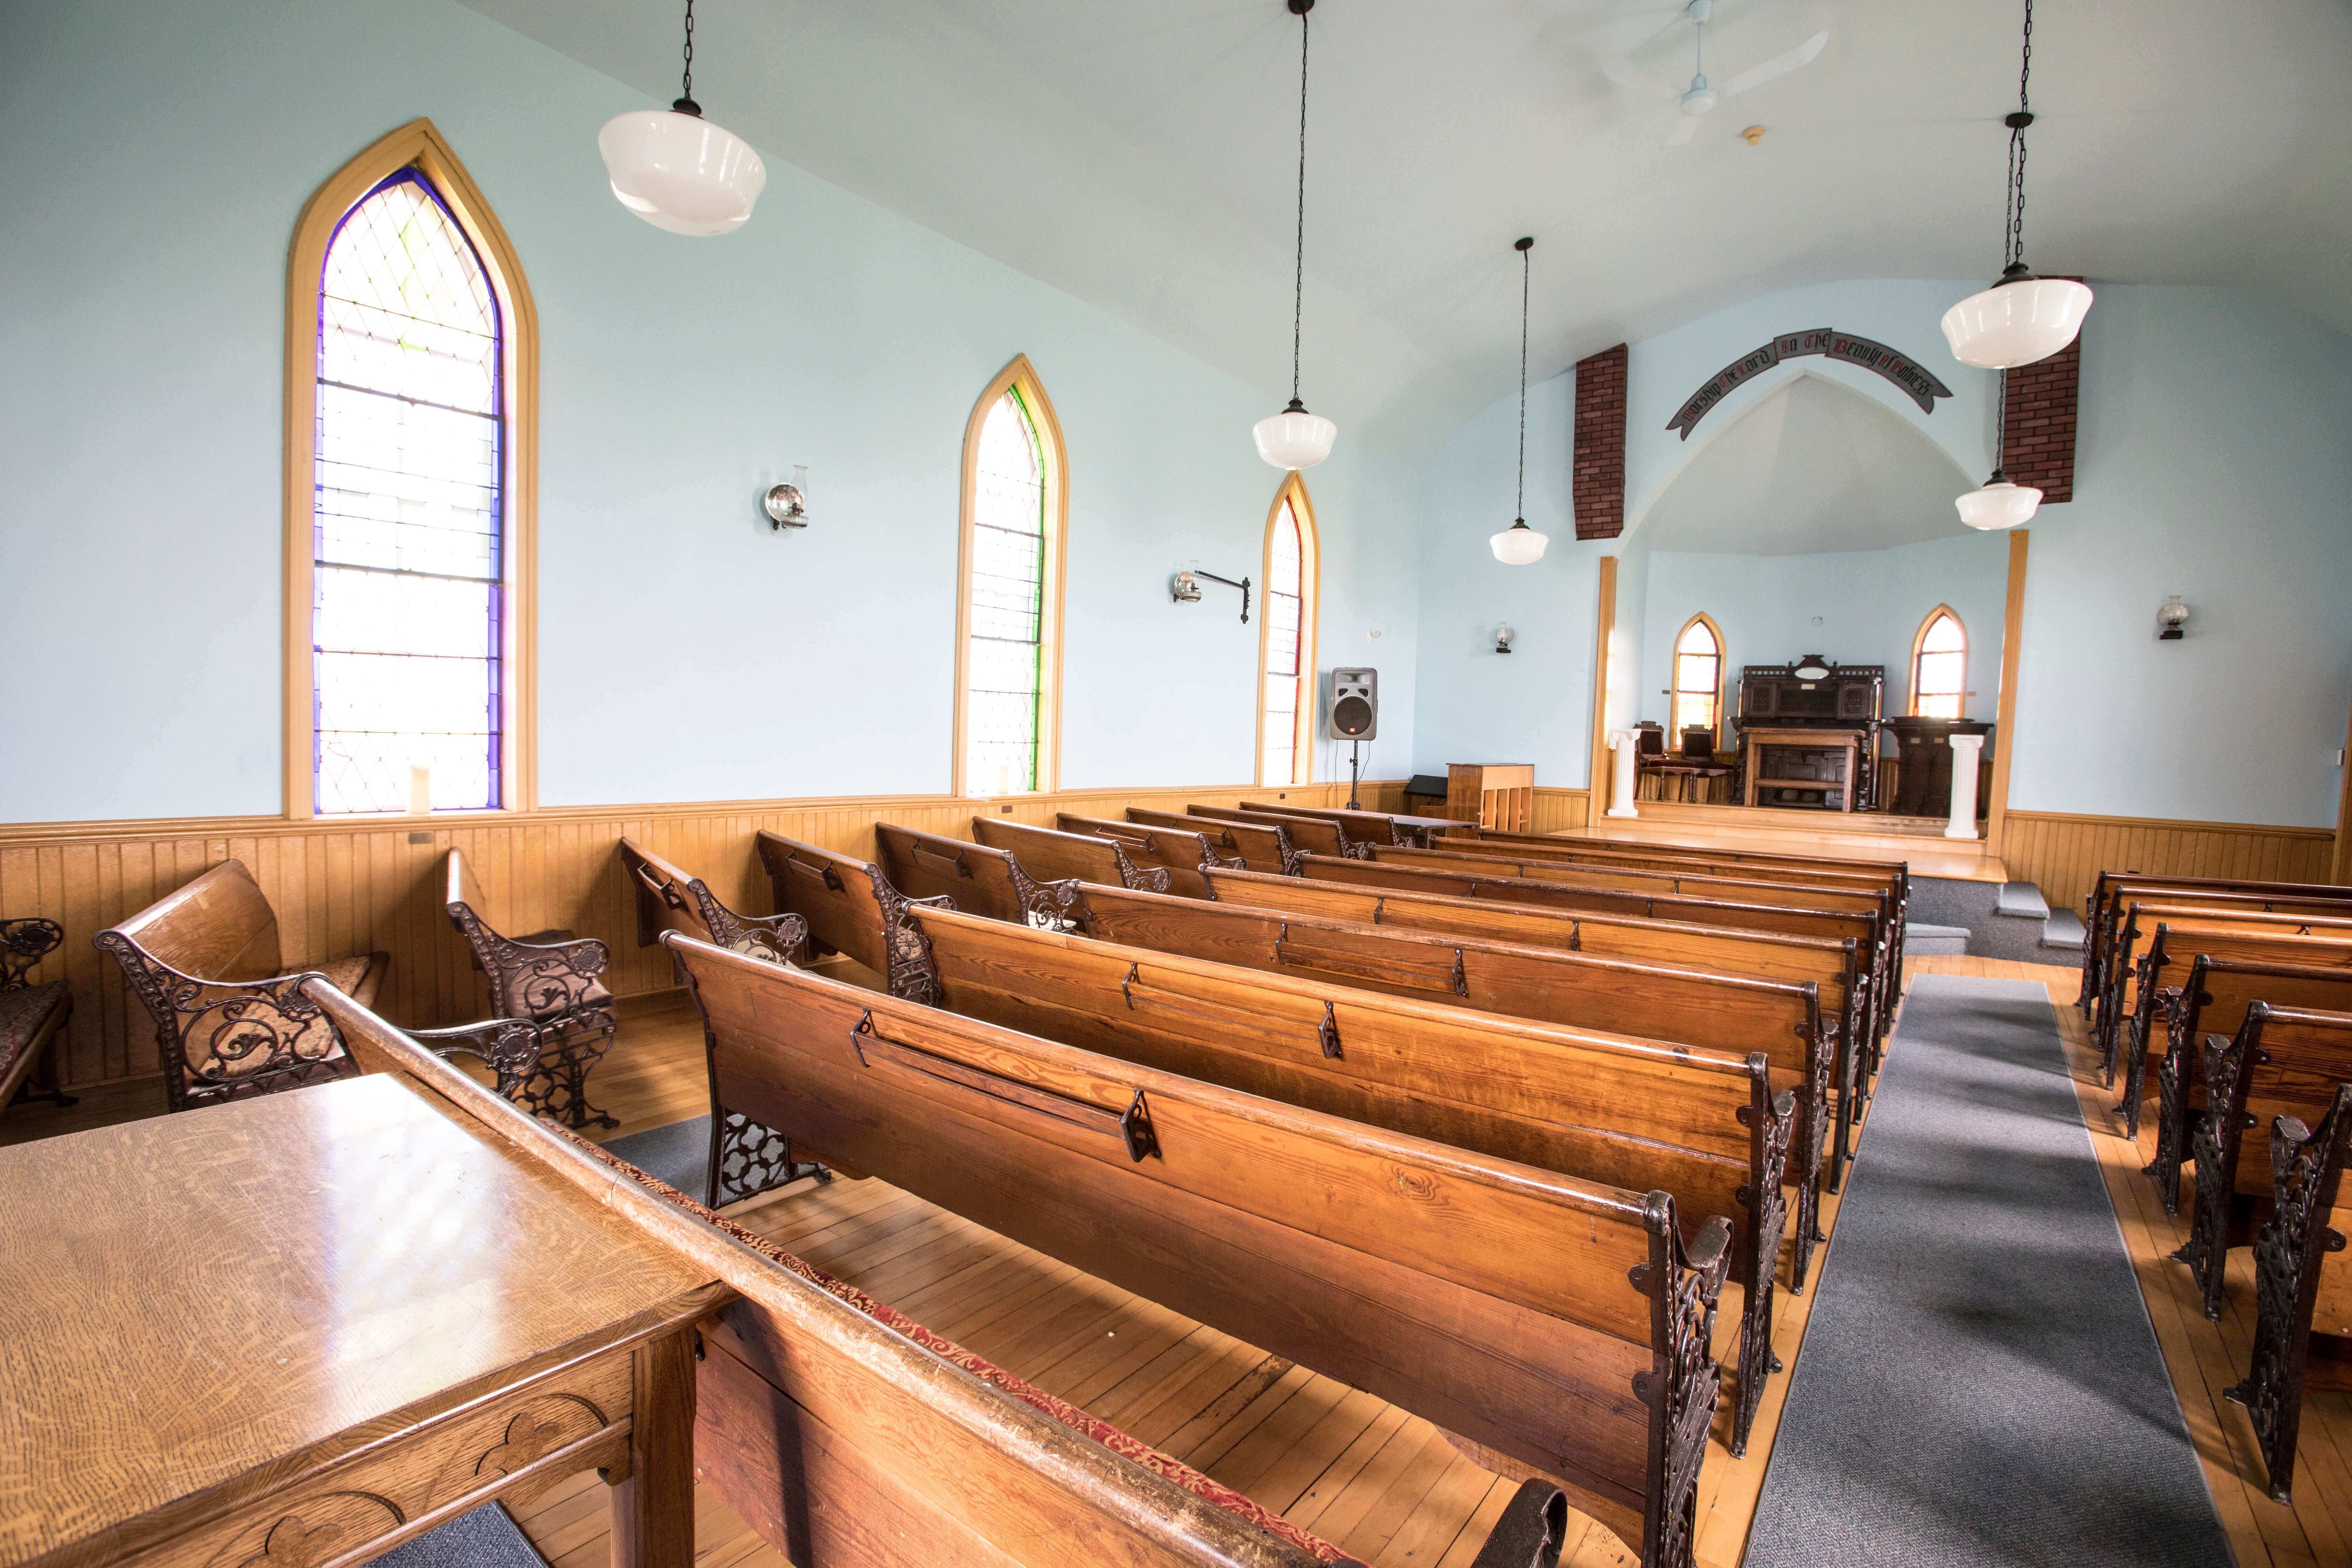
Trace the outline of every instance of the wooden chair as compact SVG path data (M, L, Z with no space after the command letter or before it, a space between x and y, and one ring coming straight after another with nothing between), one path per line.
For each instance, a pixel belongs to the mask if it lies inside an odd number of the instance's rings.
M372 1003L390 963L383 952L289 966L281 956L278 919L243 862L229 858L115 927L97 933L92 943L115 958L154 1023L169 1110L175 1111L350 1076L353 1071L335 1026L302 994L298 984L309 973L320 974L362 1005Z
M566 931L548 931L511 939L494 930L482 911L487 903L460 851L452 847L446 860L446 908L451 921L465 937L488 980L492 1016L524 1019L537 1026L542 1045L542 1058L518 1083L501 1088L536 1114L550 1116L576 1130L593 1124L616 1128L618 1121L592 1106L585 1094L586 1077L611 1047L617 1027L613 997L600 978L610 963L609 949L598 938L575 939Z
M2265 1464L2273 1500L2290 1504L2312 1333L2352 1334L2352 1295L2341 1259L2350 1217L2336 1210L2348 1146L2352 1146L2352 1085L2339 1084L2315 1131L2293 1116L2278 1116L2271 1131L2274 1211L2254 1240L2257 1312L2256 1331L2249 1373L2225 1394L2246 1407Z
M77 1104L77 1098L62 1091L56 1058L57 1044L73 1011L73 999L65 981L31 984L28 973L63 942L63 928L44 918L0 921L0 1109L41 1099L61 1107Z

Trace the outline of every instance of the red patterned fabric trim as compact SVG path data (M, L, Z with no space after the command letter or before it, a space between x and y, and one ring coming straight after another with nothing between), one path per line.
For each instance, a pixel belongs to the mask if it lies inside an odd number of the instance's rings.
M1305 1531L1261 1505L1078 1407L1043 1391L927 1328L895 1309L805 1261L572 1131L542 1123L646 1189L758 1252L923 1348L1050 1416L1080 1434L1326 1563L1353 1563L1339 1548Z

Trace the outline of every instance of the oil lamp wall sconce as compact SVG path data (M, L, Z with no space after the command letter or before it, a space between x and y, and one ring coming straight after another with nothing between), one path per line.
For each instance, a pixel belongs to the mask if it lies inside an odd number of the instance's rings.
M771 521L773 531L806 528L811 521L806 506L806 468L804 465L795 465L793 469L793 480L772 486L761 497L762 510Z
M2157 620L2159 626L2158 640L2182 640L2185 636L2185 627L2189 618L2189 609L2179 595L2171 595L2157 613Z
M1202 598L1199 582L1203 579L1240 589L1242 596L1240 621L1248 623L1252 583L1248 577L1237 581L1201 570L1195 565L1176 573L1171 583L1171 601L1180 604L1199 602Z

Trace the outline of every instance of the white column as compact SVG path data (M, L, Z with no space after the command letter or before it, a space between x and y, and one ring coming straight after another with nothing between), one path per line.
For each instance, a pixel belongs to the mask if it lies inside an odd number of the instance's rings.
M1985 737L1981 734L1953 734L1947 739L1953 751L1950 801L1950 819L1943 836L1954 839L1975 839L1979 837L1975 824L1980 753Z
M1609 738L1613 752L1612 803L1604 815L1612 817L1633 818L1638 816L1634 802L1636 792L1636 753L1638 731L1628 729L1610 731Z

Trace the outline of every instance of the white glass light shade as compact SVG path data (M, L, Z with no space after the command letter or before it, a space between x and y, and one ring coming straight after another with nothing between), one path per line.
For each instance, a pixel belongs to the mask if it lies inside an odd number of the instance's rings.
M686 235L710 236L730 233L747 221L765 181L764 164L751 145L699 116L667 110L640 110L617 115L604 125L597 139L614 195L626 208L657 227Z
M1940 325L1955 357L1967 365L1996 369L2011 368L2042 361L2063 351L2076 336L2095 295L2087 286L2071 279L2031 277L1992 287L1960 301L1945 313Z
M1549 542L1546 534L1528 528L1521 521L1491 536L1490 545L1496 559L1506 564L1517 566L1533 563L1542 557Z
M1328 458L1336 438L1336 426L1331 420L1299 409L1276 414L1256 423L1253 432L1262 458L1278 468L1297 470L1313 467Z
M1972 528L1989 531L2018 527L2033 518L2044 493L2038 488L2018 485L2005 479L1997 479L1978 489L1958 497L1955 503L1962 522Z

